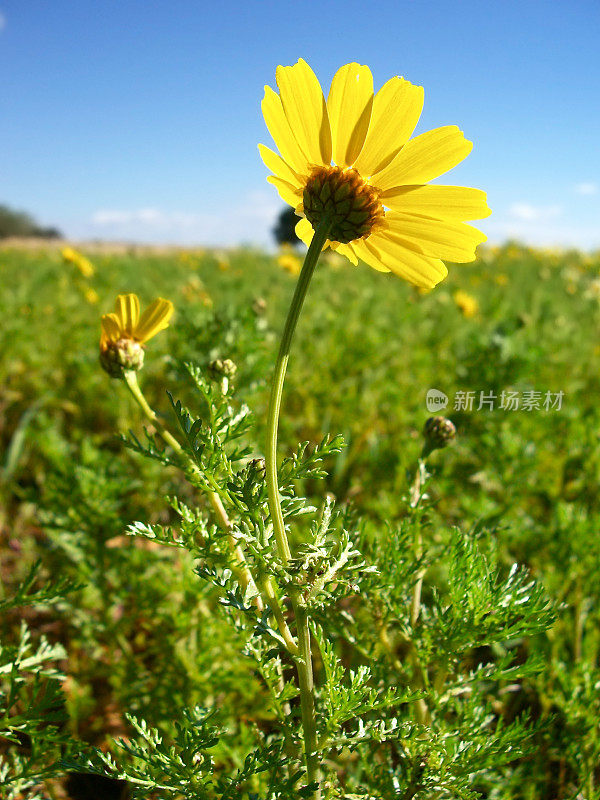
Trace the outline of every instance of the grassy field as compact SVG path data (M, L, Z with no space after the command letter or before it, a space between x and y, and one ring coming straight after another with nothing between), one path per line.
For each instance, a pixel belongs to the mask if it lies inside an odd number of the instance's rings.
M372 779L375 797L599 798L600 558L598 523L600 516L600 255L536 250L512 244L483 250L475 264L449 266L450 278L426 295L396 279L330 256L317 269L293 347L280 430L280 454L289 454L301 440L316 444L328 433L342 433L347 446L326 458L327 477L298 479L296 488L316 504L329 492L348 513L362 518L363 550L382 572L397 568L386 562L408 517L407 498L421 448L428 389L439 389L450 398L444 413L457 425L456 443L431 455L423 531L424 568L422 649L429 653L429 679L439 696L438 745L428 744L424 774L450 774L460 755L433 755L446 730L460 729L466 709L450 704L435 673L437 639L426 629L440 600L453 597L451 541L457 526L505 578L515 562L528 568L555 608L555 621L540 630L508 637L504 644L476 639L461 644L460 675L509 656L528 669L481 682L482 709L507 726L525 719L532 727L525 746L511 758L469 767L467 785L419 783L391 757L407 787L392 796L379 772ZM295 279L273 257L257 251L86 251L94 274L64 260L59 250L8 248L0 250L0 494L0 569L3 599L11 597L39 559L33 587L64 581L70 584L58 599L16 603L0 618L5 655L17 646L23 620L30 630L32 654L44 637L50 649L42 677L26 673L17 694L4 702L6 718L37 696L38 684L55 669L65 676L46 714L56 714L56 750L65 753L67 736L105 749L113 736L132 736L127 711L173 733L174 710L198 705L215 710L230 736L215 750L215 773L240 768L257 733L273 730L274 722L259 671L249 669L242 656L243 632L222 622L212 588L199 586L186 553L124 534L133 521L169 525L174 517L166 496L195 497L179 470L140 457L117 437L131 430L142 440L145 421L121 382L109 378L98 365L99 316L112 310L117 293L136 292L144 305L161 296L173 301L176 311L170 327L148 345L140 383L152 407L176 428L167 389L192 409L198 402L179 365L191 360L204 369L217 357L236 363L235 394L250 407L255 423L246 445L252 458L263 454L269 378ZM64 766L14 788L11 797L94 797L83 776ZM350 798L369 772L368 763L347 754L338 759L337 779ZM0 743L7 776L20 769L33 748L28 734ZM337 647L343 663L355 668L363 656L340 635ZM402 659L402 620L390 611L389 627L399 634L390 657ZM380 656L381 641L363 642L363 651ZM247 784L259 797L264 789L256 776ZM296 540L307 536L308 523L298 522ZM486 574L473 572L472 580L486 581ZM519 406L505 408L510 393ZM472 408L459 400L472 393Z

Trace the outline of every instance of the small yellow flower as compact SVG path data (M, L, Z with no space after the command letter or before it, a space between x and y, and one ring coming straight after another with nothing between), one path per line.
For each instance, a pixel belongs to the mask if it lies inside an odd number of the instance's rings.
M96 291L91 288L87 288L84 293L84 297L89 304L94 305L99 302L99 297Z
M508 285L509 280L507 275L504 273L500 273L495 276L495 281L498 286L504 286Z
M225 271L229 270L231 265L228 257L226 253L216 253L215 256L217 260L217 266L220 271Z
M193 251L181 251L177 257L179 262L183 264L187 265L193 269L197 269L198 266L203 255L203 249L198 249Z
M277 260L277 264L294 276L298 276L301 270L302 262L300 258L292 253L283 251L278 257Z
M112 377L121 377L124 370L139 370L143 365L144 352L143 345L158 333L168 327L174 308L172 303L159 297L140 315L140 307L137 295L130 293L117 296L114 312L101 316L100 360L103 367Z
M73 265L78 269L83 276L87 278L91 277L95 274L95 270L90 260L77 251L70 247L65 247L61 249L61 254L64 261Z
M453 298L458 308L466 318L472 318L479 312L479 305L477 299L463 290L458 290L453 293Z
M259 144L260 155L272 174L268 179L302 218L296 227L297 235L308 245L320 220L327 216L331 225L328 245L356 265L359 258L378 271L392 272L418 286L433 287L448 274L442 259L465 263L475 259L475 247L487 238L464 221L489 216L485 193L477 189L452 186L426 185L434 178L453 168L467 156L473 146L456 126L444 126L409 140L422 111L424 90L399 77L392 78L375 95L370 68L354 63L344 65L335 75L326 101L317 77L302 58L293 66L276 68L279 95L267 85L262 106L265 121L281 155Z

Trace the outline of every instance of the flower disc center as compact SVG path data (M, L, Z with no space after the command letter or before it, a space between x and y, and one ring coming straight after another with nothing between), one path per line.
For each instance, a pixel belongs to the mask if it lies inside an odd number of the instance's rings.
M305 185L303 196L304 214L315 229L326 214L332 222L328 238L333 241L345 243L368 236L372 231L376 224L385 215L376 190L364 181L357 171L351 168L345 169L335 166L319 166L314 168Z

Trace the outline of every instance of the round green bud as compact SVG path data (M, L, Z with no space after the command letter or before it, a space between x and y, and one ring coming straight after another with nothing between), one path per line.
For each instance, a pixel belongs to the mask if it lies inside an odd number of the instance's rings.
M424 449L426 453L446 447L456 436L456 429L453 423L448 419L442 416L435 416L427 419L424 426L423 433L425 440L425 445Z

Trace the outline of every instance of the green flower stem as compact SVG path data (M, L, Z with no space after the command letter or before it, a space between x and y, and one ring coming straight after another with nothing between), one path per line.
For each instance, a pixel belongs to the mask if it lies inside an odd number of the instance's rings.
M279 555L284 565L291 559L291 552L285 528L280 499L277 472L277 444L278 424L284 383L292 340L296 326L312 276L330 230L330 221L326 216L316 229L301 271L285 324L274 372L268 414L266 462L266 474L269 508ZM292 591L291 596L296 622L298 645L298 654L295 660L299 682L307 782L316 783L317 787L312 796L314 800L320 800L321 794L320 782L321 777L318 753L310 631L307 612L297 593Z
M297 643L294 639L285 620L279 600L273 588L271 576L267 576L261 584L263 590L268 603L274 616L281 634L285 641L288 650L293 657L299 654L299 648Z
M330 224L329 219L325 217L315 232L301 271L290 307L283 332L273 378L268 413L268 419L266 461L266 479L268 491L268 501L277 547L282 561L286 564L291 557L280 501L277 472L277 446L278 426L282 395L292 339L308 288L310 281L328 235Z
M321 776L319 752L317 742L316 714L314 696L314 685L309 622L306 607L294 600L293 604L296 621L299 650L300 654L296 660L300 693L302 722L304 734L304 748L307 783L317 782L317 787L312 796L314 800L321 800Z
M219 525L227 534L229 546L238 564L236 574L244 592L249 586L256 590L255 603L258 611L262 613L264 609L263 599L258 591L246 562L244 553L232 532L232 525L221 500L216 492L212 491L207 494L218 521ZM183 454L183 449L180 443L166 428L164 424L148 403L138 383L136 373L130 369L123 372L124 380L134 398L146 416L157 429L163 440L168 444L179 454ZM292 637L288 630L289 637Z
M218 494L213 491L208 493L211 504L219 522L220 527L227 532L229 546L237 562L238 566L235 570L238 580L244 591L250 586L257 592L254 598L254 602L259 613L264 612L264 604L262 596L256 589L256 585L245 559L244 553L231 531L232 526L226 511ZM132 371L124 371L124 380L134 398L146 416L158 430L161 436L177 453L182 454L183 449L177 439L168 431L163 423L148 403L138 383L136 373ZM272 586L270 576L262 582L262 588L269 606L273 614L282 637L290 654L294 656L300 651L285 620L281 606ZM282 670L280 666L278 670L280 689L283 692L284 682ZM283 712L289 716L291 710L288 701L283 704Z
M423 487L428 476L426 468L426 459L430 452L425 445L418 463L414 481L410 491L410 506L415 512L418 508L422 498ZM421 611L421 599L423 582L426 571L421 567L418 572L412 595L410 611L410 619L411 627L414 633ZM426 673L419 660L413 643L409 651L415 674L415 687L421 689L425 687L426 679ZM428 725L431 721L431 716L427 703L422 697L416 700L416 718L422 724ZM421 559L423 554L423 546L420 522L415 529L415 538L414 542L416 559Z
M422 488L427 476L425 458L421 457L418 462L415 479L410 491L410 504L411 508L416 510L420 503L422 496ZM410 613L410 618L411 626L414 630L420 614L422 588L425 570L420 569L418 573L416 582L413 591ZM420 526L417 526L415 534L415 555L419 560L422 556L423 550Z
M157 415L148 403L138 383L136 372L132 370L124 370L123 375L125 383L136 401L150 422L152 422L159 432L164 441L168 443L178 454L182 454L182 447L175 437L168 431Z

